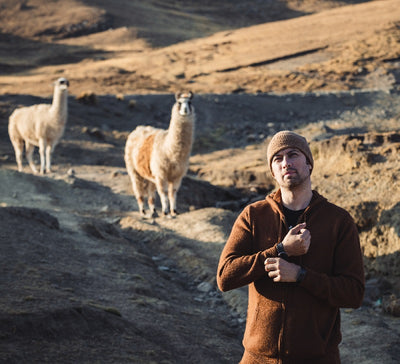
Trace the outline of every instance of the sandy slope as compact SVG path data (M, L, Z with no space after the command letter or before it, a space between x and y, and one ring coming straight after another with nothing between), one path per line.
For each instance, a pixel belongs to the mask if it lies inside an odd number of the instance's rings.
M196 92L226 93L231 92L267 92L327 90L343 90L353 88L382 87L373 77L378 71L387 88L397 82L393 69L397 64L400 51L400 29L398 25L400 14L397 0L382 0L336 8L297 18L220 32L204 38L197 32L199 38L157 49L151 49L136 38L134 28L117 28L98 33L95 37L82 37L36 44L36 48L43 49L43 58L35 58L25 43L28 54L36 63L36 69L17 75L3 75L0 79L0 92L17 93L24 92L47 96L49 82L61 74L71 79L74 94L94 90L99 94L173 92L178 88L190 88ZM17 47L4 55L1 63L15 66L15 52L19 53L18 62L27 63L24 67L30 67L27 59L21 56L18 44L21 40L15 40ZM100 11L98 23L103 24ZM185 25L190 28L190 17ZM87 19L92 19L94 15L89 14ZM62 56L67 61L61 62Z

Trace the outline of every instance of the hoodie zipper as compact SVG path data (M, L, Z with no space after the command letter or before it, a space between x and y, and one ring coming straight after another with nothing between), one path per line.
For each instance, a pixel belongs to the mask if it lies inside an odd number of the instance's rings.
M282 299L282 322L278 340L278 363L282 362L284 351L284 344L283 335L285 327L286 317L286 305L288 298L288 287L285 285L283 285L282 290L283 290ZM293 227L288 227L285 216L281 210L280 228L279 231L280 236L279 237L279 241L282 241L282 233L284 227L285 229L285 237L289 230ZM306 222L306 213L310 206L307 207L298 219L297 224L301 222ZM300 255L298 264L301 265L302 261L302 257Z
M282 363L283 351L284 345L283 340L286 317L286 307L287 293L287 289L286 285L282 285L282 299L281 303L282 311L282 320L281 327L278 339L278 363ZM284 236L286 235L289 230L287 224L287 223L284 215L282 211L281 214L279 232L280 236L279 237L279 241L283 241L283 237L282 234L284 228L285 230Z

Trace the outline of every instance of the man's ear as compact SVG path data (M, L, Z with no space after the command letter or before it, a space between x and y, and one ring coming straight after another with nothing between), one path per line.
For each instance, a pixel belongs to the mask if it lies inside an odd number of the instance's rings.
M270 168L270 172L273 178L275 179L275 176L273 171L271 167Z

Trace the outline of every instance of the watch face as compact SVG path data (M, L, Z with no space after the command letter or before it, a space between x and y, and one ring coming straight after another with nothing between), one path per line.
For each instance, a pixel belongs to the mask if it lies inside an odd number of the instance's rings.
M285 251L282 243L279 243L277 246L278 255L283 253L286 254L286 253Z

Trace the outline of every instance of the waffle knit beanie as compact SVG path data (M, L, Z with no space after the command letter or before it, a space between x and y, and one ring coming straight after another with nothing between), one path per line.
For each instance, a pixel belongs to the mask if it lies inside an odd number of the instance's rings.
M267 157L270 169L272 171L271 165L273 156L280 151L287 148L295 148L301 151L305 156L308 162L311 166L313 168L314 163L311 151L308 144L307 140L302 136L291 131L285 131L281 131L274 135L269 144L267 150Z

